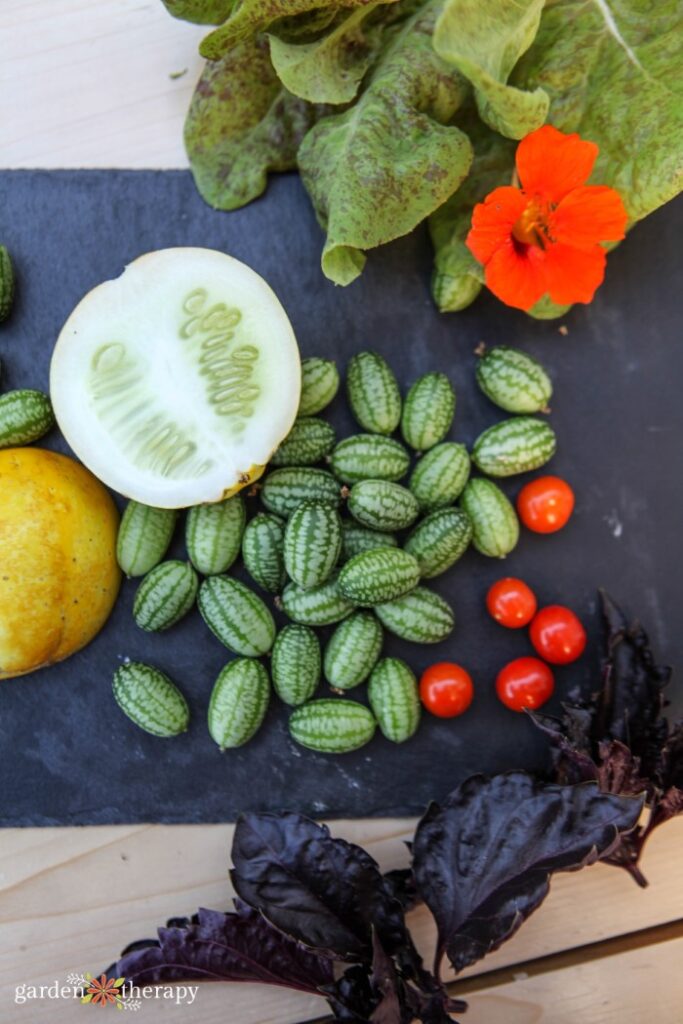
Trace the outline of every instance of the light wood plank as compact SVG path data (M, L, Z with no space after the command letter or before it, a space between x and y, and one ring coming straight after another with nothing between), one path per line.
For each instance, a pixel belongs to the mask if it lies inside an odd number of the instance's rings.
M231 891L227 877L232 826L149 826L8 830L2 835L0 866L0 1006L10 1002L17 982L47 984L74 971L106 967L126 942L149 935L169 916L192 913L198 906L228 908ZM557 876L548 900L511 942L470 972L500 968L683 917L683 890L679 883L683 819L679 819L653 835L644 867L652 885L643 892L623 873L601 865L575 874ZM227 998L239 1024L292 1024L322 1012L323 1002L268 988L245 986L202 988L202 1022L220 1021ZM409 836L413 823L403 820L331 823L332 833L364 844L385 870L406 864L403 840ZM411 925L422 953L430 958L435 935L430 917L423 908L411 914ZM33 1006L31 1021L69 1022L70 1005L48 1002ZM164 1020L180 1019L185 1009L163 1005Z

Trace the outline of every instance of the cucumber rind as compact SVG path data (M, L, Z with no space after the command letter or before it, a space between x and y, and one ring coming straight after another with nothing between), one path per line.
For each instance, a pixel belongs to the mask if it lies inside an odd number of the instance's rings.
M421 706L417 681L415 675L408 665L401 659L390 657L383 659L377 663L370 677L368 688L368 699L380 730L384 737L394 743L403 743L412 737L419 727L421 715Z
M335 629L326 646L324 656L324 674L328 682L337 689L347 690L359 685L368 678L381 653L384 636L382 626L374 615L367 611L359 611L342 621Z
M309 702L296 709L289 718L289 734L300 745L319 753L331 753L340 754L359 749L367 744L372 738L376 729L376 723L371 711L365 706L354 701L338 699L321 699Z
M430 449L444 439L450 430L455 413L456 397L451 383L446 375L440 372L431 372L422 376L411 386L404 402L401 423L401 432L406 443L416 451L423 452Z
M283 702L294 707L303 704L313 696L320 682L322 670L322 657L319 638L310 627L292 622L283 628L277 636L273 647L271 659L271 673L274 689Z
M186 546L189 558L196 569L204 575L214 575L224 573L233 565L240 552L246 520L246 508L243 498L238 494L219 503L192 507L187 514L185 533Z
M542 420L527 416L515 416L495 424L479 435L472 449L472 459L479 470L489 476L498 477L505 477L532 471L546 464L555 454L557 443L556 436L550 424Z
M270 697L270 683L267 671L261 663L251 658L237 658L224 667L217 677L211 692L207 717L209 733L221 751L242 746L253 738L263 722L268 708Z
M178 515L177 510L156 508L131 500L127 505L122 516L117 537L117 560L122 571L129 577L144 576L162 561L171 543Z
M178 735L187 730L190 716L187 702L178 687L163 673L157 669L140 662L126 662L115 671L112 685L114 699L126 716L137 726L151 735L164 738Z
M133 616L138 627L148 632L164 631L180 621L190 610L195 602L199 584L197 574L190 563L172 559L153 568L142 580L134 597Z
M420 578L420 569L417 561L410 552L397 548L389 547L377 549L359 554L346 563L340 571L338 585L342 595L359 606L374 606L401 596L416 587Z
M236 654L248 658L255 658L269 653L275 640L276 628L272 614L259 596L241 582L228 576L212 576L204 580L199 589L197 602L201 615L211 631L223 645Z

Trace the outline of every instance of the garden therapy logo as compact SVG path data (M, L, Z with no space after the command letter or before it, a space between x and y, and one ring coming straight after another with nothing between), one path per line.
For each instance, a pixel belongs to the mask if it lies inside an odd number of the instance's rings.
M136 985L126 981L125 977L109 977L103 972L98 978L89 973L71 972L62 983L58 980L43 985L23 984L16 986L14 1000L17 1005L36 1000L78 1000L81 1004L102 1007L112 1006L119 1010L134 1011L141 1009L144 1003L151 1000L171 1001L178 1005L193 1005L198 991L198 985L162 984Z

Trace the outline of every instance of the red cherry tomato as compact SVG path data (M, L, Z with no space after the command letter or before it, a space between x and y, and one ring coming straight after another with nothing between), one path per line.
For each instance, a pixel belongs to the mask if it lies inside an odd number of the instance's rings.
M519 628L527 625L533 618L537 609L537 601L533 592L526 583L519 579L511 577L506 577L495 582L488 591L486 600L487 608L491 616L500 624L508 628Z
M522 711L527 708L533 710L538 709L550 698L554 689L554 679L552 671L544 662L532 657L521 657L507 664L499 673L496 680L496 692L501 702L514 711Z
M468 672L456 663L443 662L432 665L422 675L420 682L420 697L425 707L434 715L444 718L454 717L463 713L471 704L474 694L473 682Z
M574 612L564 606L554 605L541 608L530 625L530 639L538 654L552 664L568 664L579 658L586 646L586 634L583 626Z
M529 482L521 490L517 499L517 508L523 524L532 531L544 534L556 532L564 527L568 521L574 508L575 500L573 490L567 482L557 476L543 476Z

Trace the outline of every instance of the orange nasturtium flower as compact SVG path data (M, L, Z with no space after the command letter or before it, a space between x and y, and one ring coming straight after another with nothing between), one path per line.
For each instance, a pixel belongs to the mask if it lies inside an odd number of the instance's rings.
M608 186L586 185L598 153L598 146L573 134L564 134L548 124L528 135L519 144L516 155L516 168L521 187L508 186L496 188L473 211L472 226L465 242L475 258L484 265L486 285L497 297L510 306L528 311L545 293L557 304L589 303L603 279L607 253L601 243L624 238L627 214L619 194Z

